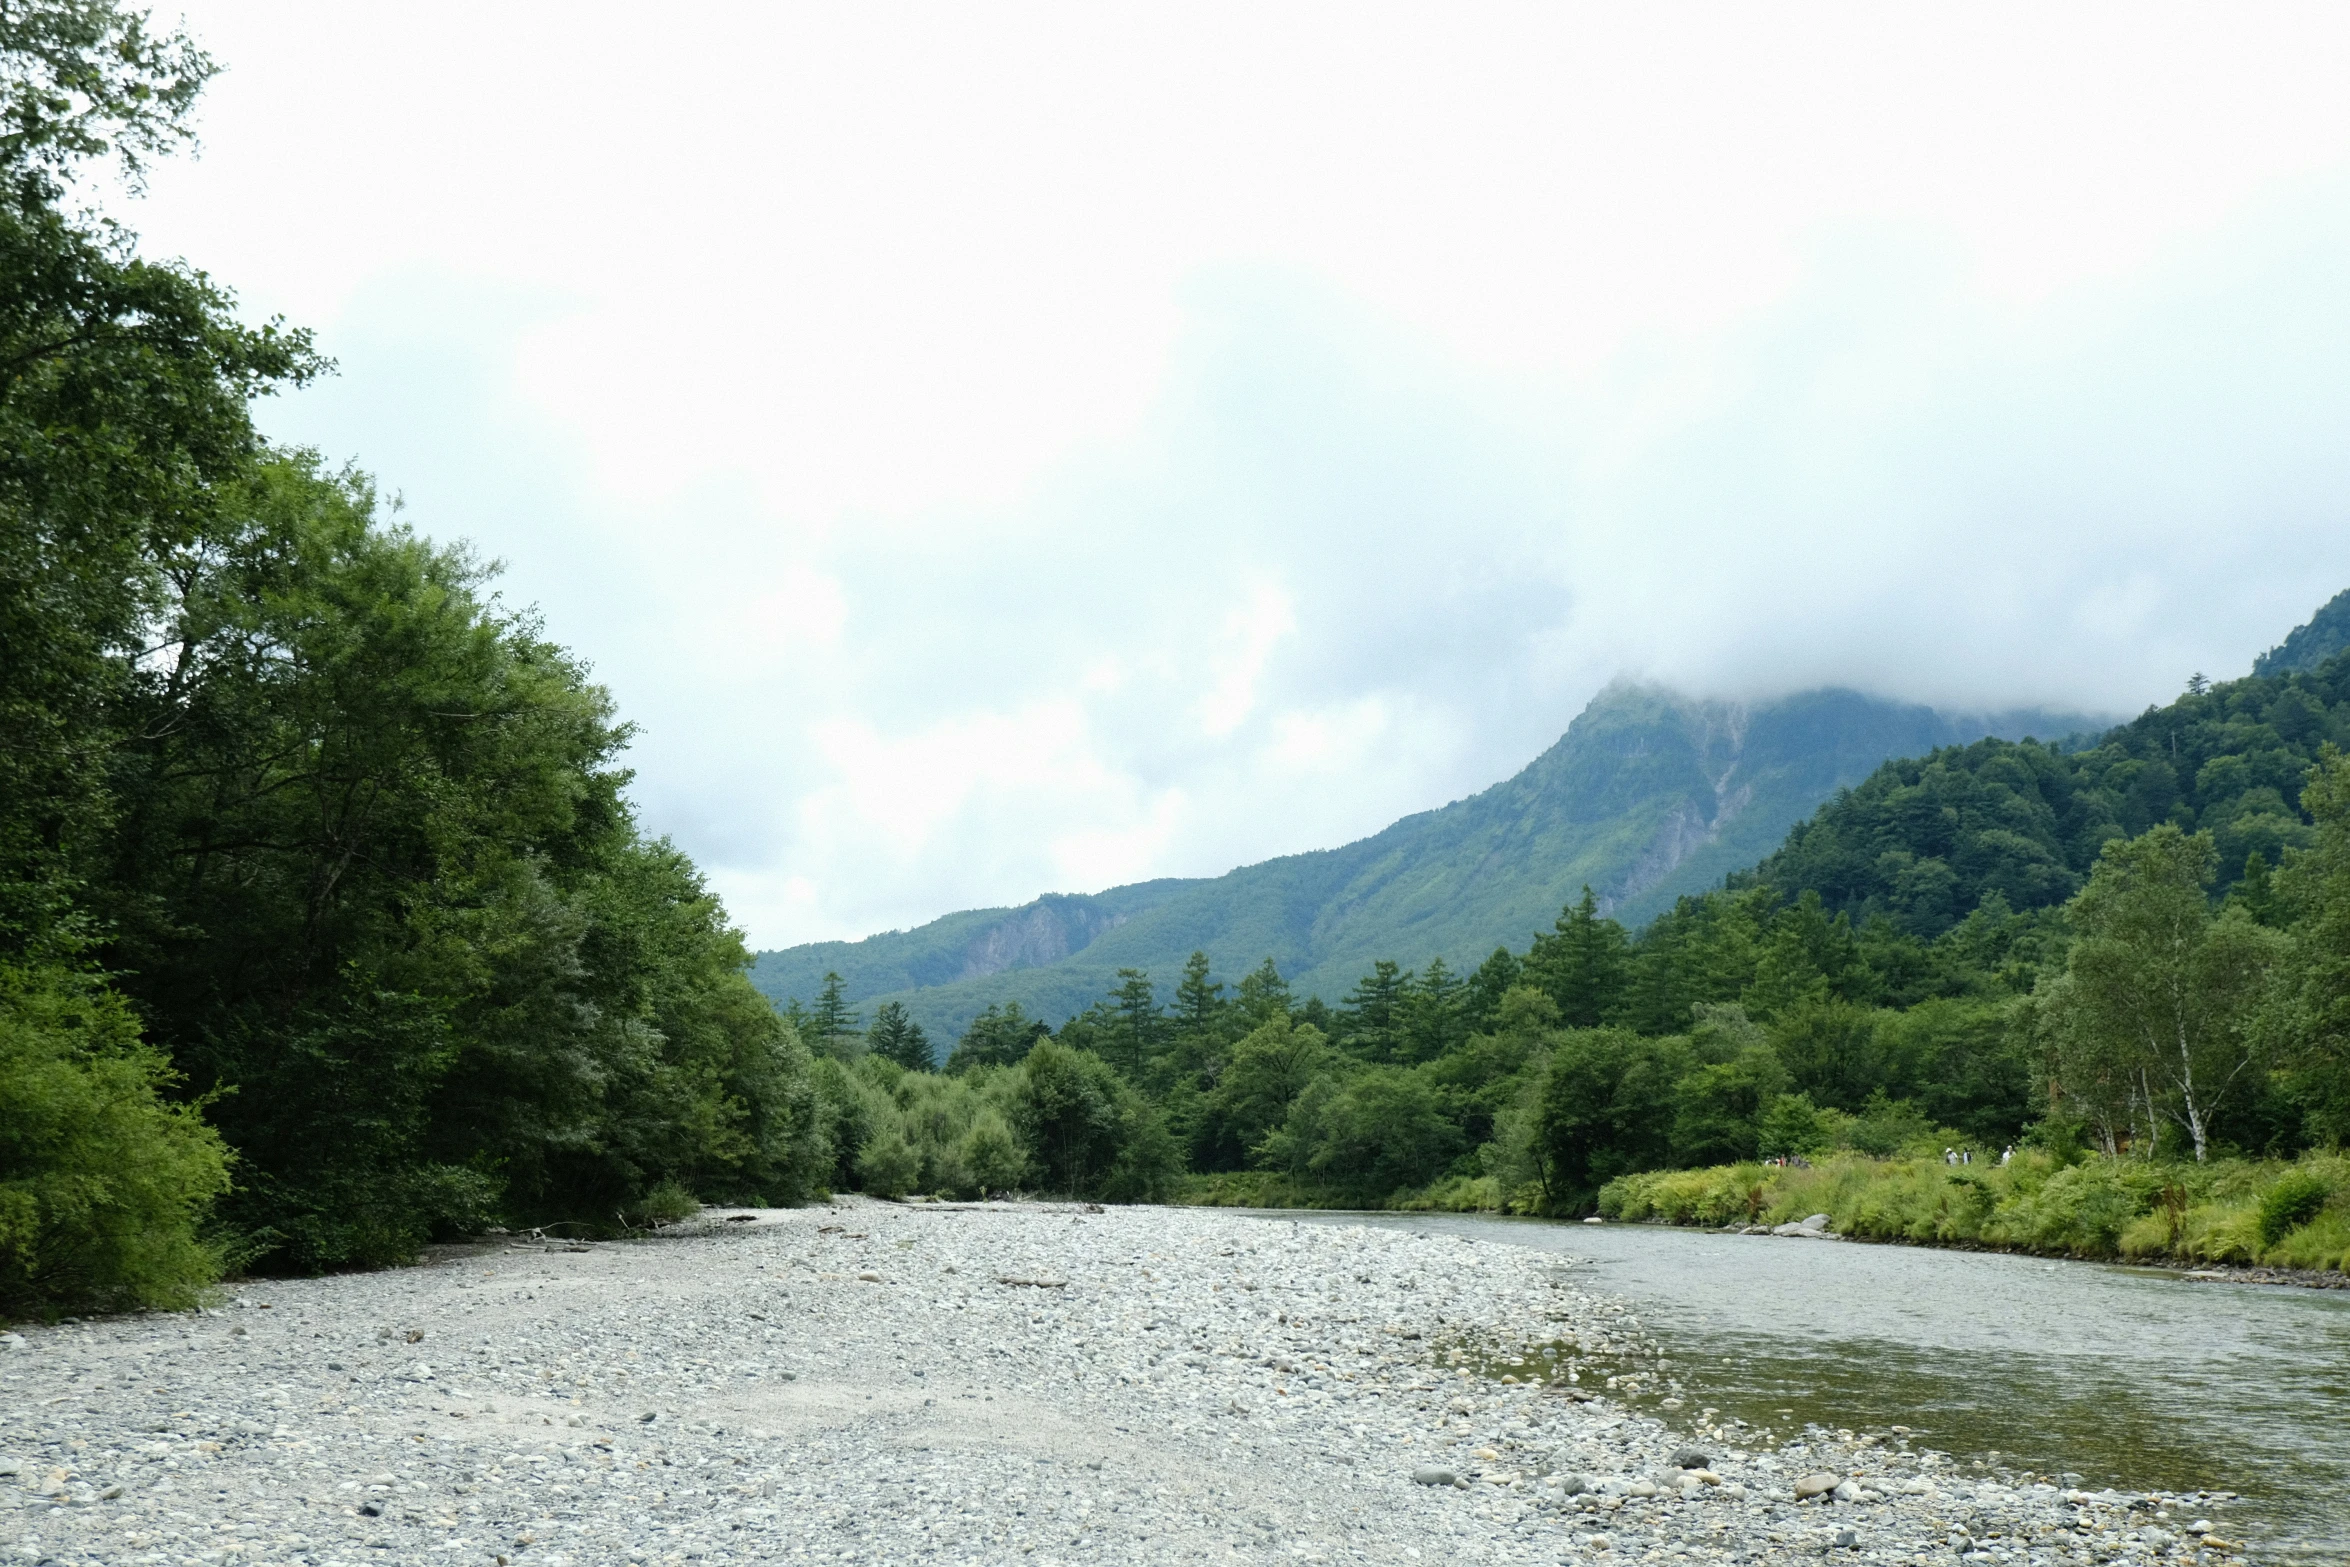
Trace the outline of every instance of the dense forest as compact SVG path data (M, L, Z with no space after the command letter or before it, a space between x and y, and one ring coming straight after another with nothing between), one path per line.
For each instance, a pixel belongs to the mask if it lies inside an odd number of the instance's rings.
M0 1313L185 1300L224 1268L309 1270L405 1260L428 1238L504 1221L641 1222L704 1195L790 1200L822 1185L830 1169L809 1053L744 978L747 955L690 862L633 822L618 758L630 733L580 664L496 595L488 569L390 516L365 476L260 438L253 400L329 372L307 334L241 323L227 292L190 265L144 259L126 228L86 212L90 190L177 148L212 64L195 46L101 0L45 0L0 10L0 729Z
M1523 949L1500 948L1470 973L1376 963L1338 1007L1294 998L1269 959L1229 983L1197 952L1169 990L1140 970L1057 1029L1008 1005L982 1014L934 1070L933 1044L890 1002L864 1028L834 986L788 1015L822 1055L841 1182L888 1194L1034 1183L1111 1197L1588 1211L1611 1180L1637 1172L1835 1155L1991 1157L2019 1144L2052 1160L2277 1157L2338 1145L2350 1126L2344 1026L2350 1019L2350 770L2336 746L2350 728L2350 655L2319 666L2214 685L2197 678L2182 697L2081 748L1990 740L1889 764L1823 809L1755 870L1678 904L1636 934L1599 914L1589 891Z

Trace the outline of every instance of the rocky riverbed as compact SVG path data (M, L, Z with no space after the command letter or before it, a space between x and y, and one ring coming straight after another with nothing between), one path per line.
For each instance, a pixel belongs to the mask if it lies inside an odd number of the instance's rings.
M2225 1498L2086 1493L1912 1449L1904 1432L1762 1432L1685 1405L1676 1368L1626 1312L1550 1254L1450 1237L1191 1210L843 1203L800 1210L716 1214L659 1239L588 1246L515 1238L455 1249L404 1272L237 1286L206 1313L27 1328L0 1340L0 1553L33 1563L575 1564L775 1561L1117 1563L1216 1560L1582 1562L1980 1561L2174 1561L2227 1554Z

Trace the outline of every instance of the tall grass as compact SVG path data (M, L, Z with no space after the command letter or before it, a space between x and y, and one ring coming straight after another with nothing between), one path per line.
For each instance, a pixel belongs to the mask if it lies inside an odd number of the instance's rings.
M1692 1225L1779 1224L1826 1212L1837 1233L1878 1240L1985 1247L2064 1256L2248 1264L2350 1272L2350 1157L2314 1153L2294 1162L2221 1160L2197 1166L2098 1157L2072 1161L2028 1150L2005 1165L1948 1166L1937 1158L1839 1155L1807 1168L1747 1164L1625 1175L1601 1190L1599 1210L1607 1218Z

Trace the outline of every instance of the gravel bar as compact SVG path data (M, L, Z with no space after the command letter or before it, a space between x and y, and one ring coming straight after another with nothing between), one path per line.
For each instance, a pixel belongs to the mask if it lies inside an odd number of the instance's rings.
M1555 1254L1455 1237L1187 1209L843 1201L800 1210L718 1211L661 1238L589 1246L520 1238L444 1250L422 1267L376 1274L238 1284L208 1311L23 1329L0 1339L0 1557L35 1563L569 1564L774 1562L1720 1562L2177 1560L2229 1553L2200 1499L2084 1492L1964 1467L1893 1434L1791 1433L1783 1440L1676 1408L1673 1368L1630 1315Z

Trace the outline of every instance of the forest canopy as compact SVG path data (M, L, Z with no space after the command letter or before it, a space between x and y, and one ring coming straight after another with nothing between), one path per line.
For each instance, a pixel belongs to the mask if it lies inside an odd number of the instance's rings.
M182 142L211 63L185 38L95 0L50 0L0 11L0 638L0 1088L0 1313L184 1302L223 1267L313 1269L404 1261L426 1240L495 1221L628 1223L685 1193L788 1201L820 1185L830 1168L809 1053L746 980L743 944L685 856L639 830L624 795L626 727L578 662L497 597L487 568L390 517L365 475L265 441L250 416L254 400L329 372L306 332L240 322L232 295L190 265L144 259L127 229L83 214L80 181L105 169L132 176Z

